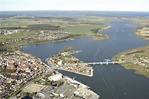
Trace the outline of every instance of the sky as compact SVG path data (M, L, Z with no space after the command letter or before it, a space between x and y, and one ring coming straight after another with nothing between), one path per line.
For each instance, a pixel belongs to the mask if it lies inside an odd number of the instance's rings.
M0 11L13 11L30 10L85 10L106 11L149 11L149 0L0 0Z

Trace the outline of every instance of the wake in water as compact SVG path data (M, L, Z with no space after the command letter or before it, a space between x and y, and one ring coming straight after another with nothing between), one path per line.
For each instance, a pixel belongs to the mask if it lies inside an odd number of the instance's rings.
M100 74L105 85L107 86L108 85L103 76L103 75L99 69L99 67L98 69L96 65L97 70Z
M96 58L99 52L101 51L99 50L107 46L111 43L117 38L118 28L116 28L116 31L115 31L113 39L109 40L108 42L103 45L99 47L98 47L97 51L94 56L94 62L96 62ZM99 58L102 59L101 55Z
M101 76L103 82L107 88L111 88L112 90L112 92L111 93L114 99L119 99L119 97L113 85L110 80L109 76L107 74L105 70L104 75L103 74L100 70L99 67L96 66L96 68L98 72ZM97 54L98 56L101 49L106 47L107 46L111 43L117 38L118 28L116 28L116 30L114 34L114 37L106 43L103 45L99 47L98 47L97 51L94 56L94 60L96 63L96 60ZM111 67L108 69L113 70ZM102 59L101 55L99 58ZM106 76L107 79L105 79ZM105 68L104 66L103 68Z
M103 67L99 69L99 68L97 65L96 68L97 70L100 75L100 77L101 77L103 82L106 87L107 88L112 90L110 91L109 89L110 93L108 94L112 93L111 94L113 97L113 99L119 99L119 97L115 89L113 84L112 84L108 74L105 72L108 72L106 68L103 66L101 66ZM101 69L101 70L100 71L100 69ZM110 70L111 70L111 69L110 68Z

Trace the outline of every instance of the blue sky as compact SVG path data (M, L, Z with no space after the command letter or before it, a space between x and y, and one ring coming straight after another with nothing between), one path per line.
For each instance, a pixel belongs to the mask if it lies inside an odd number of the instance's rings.
M149 0L0 0L0 11L8 11L25 10L91 10L108 11L149 11Z

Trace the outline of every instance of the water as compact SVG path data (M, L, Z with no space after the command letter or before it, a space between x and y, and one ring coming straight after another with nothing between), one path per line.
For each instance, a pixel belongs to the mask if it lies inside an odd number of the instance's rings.
M106 23L112 26L112 27L108 29L102 31L106 34L109 35L110 38L106 40L95 41L91 39L88 37L81 37L71 41L55 42L51 42L44 44L32 44L23 46L22 49L24 52L32 54L39 57L43 60L52 55L56 54L65 46L75 46L75 49L80 50L82 50L82 52L74 55L76 57L85 62L102 61L106 58L110 59L115 55L120 52L130 49L149 44L149 41L146 41L139 37L133 34L137 25L133 24L131 21L125 20L116 20L112 22L110 22ZM81 75L73 73L63 71L59 71L61 72L65 75L67 75L71 77L76 77L76 81L77 80L89 86L90 86L91 90L95 91L96 93L100 95L101 99L149 99L149 85L148 87L149 82L149 78L136 74L133 70L127 70L120 65L118 64L114 64L116 65L95 65L93 66L94 70L94 74L93 77L88 77Z

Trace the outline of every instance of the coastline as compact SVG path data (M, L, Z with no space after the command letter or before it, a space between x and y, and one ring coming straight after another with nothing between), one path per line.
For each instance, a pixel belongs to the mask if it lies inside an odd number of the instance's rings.
M142 75L149 78L149 54L146 53L149 53L149 45L146 45L138 48L128 50L120 53L112 58L113 61L126 61L126 63L122 63L121 65L127 69L135 70L135 73Z
M144 75L144 76L149 78L149 45L144 45L146 46L142 46L134 49L130 49L123 52L118 53L118 55L115 55L112 59L112 60L121 61L125 60L127 62L122 64L121 65L127 69L135 70L135 73L142 75ZM136 32L135 30L134 34L145 40L149 40L149 33L148 20L145 18L141 20L139 19L132 19L134 22L140 25L137 29L136 27Z
M104 40L109 38L109 36L101 32L103 30L105 30L110 28L113 27L109 25L99 30L97 34L92 34L94 33L83 35L86 36L87 36L94 40Z

